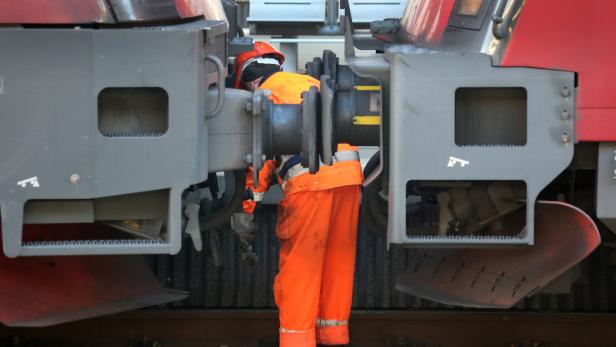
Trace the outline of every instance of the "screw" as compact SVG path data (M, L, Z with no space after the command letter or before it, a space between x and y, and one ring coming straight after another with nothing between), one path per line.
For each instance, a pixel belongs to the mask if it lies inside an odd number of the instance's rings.
M253 104L251 102L247 102L245 106L246 110L246 111L251 112L252 112Z
M246 157L245 155L244 160L248 163L252 163L253 159L252 161L252 154L246 154Z
M569 140L569 136L566 132L562 134L561 139L564 144L568 144L570 139Z
M568 97L570 93L570 92L567 86L565 86L562 90L561 92L563 97Z
M73 174L69 177L69 181L73 184L77 184L80 180L80 176L77 174Z

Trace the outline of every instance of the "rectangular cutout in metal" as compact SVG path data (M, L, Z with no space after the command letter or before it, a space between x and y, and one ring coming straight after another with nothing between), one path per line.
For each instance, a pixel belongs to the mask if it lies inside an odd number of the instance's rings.
M169 98L167 93L164 89L157 87L114 87L103 89L98 96L98 128L102 135L109 137L143 137L160 136L167 132L169 121Z
M526 213L527 189L525 181L490 181L486 180L430 181L421 181L407 182L407 205L406 236L412 238L422 238L427 237L447 239L466 244L473 241L477 244L484 242L498 242L498 238L509 239L517 238L523 233L526 222Z
M483 0L462 0L459 5L458 9L457 10L457 14L460 15L471 16L476 17L481 7Z
M499 87L489 88L458 88L455 93L455 143L459 146L474 146L505 145L522 146L527 144L527 90L520 87Z
M455 4L448 23L449 27L471 30L480 30L488 14L488 9L493 1L477 0L458 0Z
M47 241L66 241L77 242L89 240L115 240L119 242L130 239L143 240L152 240L158 242L167 242L163 226L167 223L169 206L169 189L157 190L92 199L48 200L28 200L24 206L24 224L41 224L45 225L56 224L68 225L75 224L92 224L90 228L93 232L89 235L74 232L75 228L67 227L65 231L55 228L52 233L46 234L43 228L35 228L37 233L42 233L41 239ZM31 234L27 234L23 241L32 243L39 239ZM102 226L112 227L106 229ZM118 230L124 232L119 234Z

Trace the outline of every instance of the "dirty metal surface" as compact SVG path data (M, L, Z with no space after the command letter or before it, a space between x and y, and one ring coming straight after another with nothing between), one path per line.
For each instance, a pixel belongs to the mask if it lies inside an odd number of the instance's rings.
M417 249L411 250L411 264L397 279L397 288L402 291L443 303L469 307L490 308L510 308L525 297L532 295L588 256L600 244L600 237L596 225L588 215L572 205L560 202L538 201L535 206L535 243L532 247L501 249L443 249L435 250ZM518 222L508 220L503 224L522 229L524 223L524 215L520 212L512 215Z
M206 245L204 252L195 252L190 242L185 242L181 252L175 256L153 256L148 259L158 279L166 287L190 292L188 299L164 306L175 309L231 308L252 309L275 308L272 293L273 280L278 270L278 242L275 235L276 206L264 206L257 214L258 231L253 246L260 261L254 266L239 261L239 250L230 230L220 230L223 261L222 267L215 266ZM399 247L386 248L385 234L370 230L365 226L359 225L353 299L354 309L368 310L411 309L433 310L456 309L452 306L448 306L397 291L395 287L395 277L413 261L407 250ZM517 303L513 310L520 311L536 310L566 312L616 312L616 267L609 264L615 250L602 244L585 260L580 264L580 278L575 281L569 294L554 294L538 293Z
M351 347L379 346L396 347L463 347L467 346L540 347L557 346L561 347L616 346L616 315L606 314L573 314L468 312L376 311L355 311L351 318ZM272 310L167 310L163 311L145 310L71 323L53 327L34 329L0 327L0 346L63 347L81 346L102 347L152 346L167 347L245 347L263 347L276 346L277 322L276 312ZM17 340L21 345L13 343Z

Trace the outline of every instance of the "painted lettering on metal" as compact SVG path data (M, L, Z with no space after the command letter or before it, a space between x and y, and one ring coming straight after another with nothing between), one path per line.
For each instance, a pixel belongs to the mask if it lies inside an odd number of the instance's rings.
M23 188L25 188L29 185L34 188L36 188L40 187L40 184L37 176L35 176L17 182L17 185Z
M461 166L459 167L464 167L470 164L470 162L466 160L451 156L450 155L449 160L447 166L448 167L454 167L457 165Z

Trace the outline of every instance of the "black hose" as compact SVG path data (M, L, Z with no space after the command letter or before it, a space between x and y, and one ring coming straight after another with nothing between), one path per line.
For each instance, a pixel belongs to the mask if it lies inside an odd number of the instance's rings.
M382 178L383 172L373 182L364 188L362 193L361 210L361 214L362 222L371 230L377 232L386 232L388 225L388 200L381 195L382 187L384 181ZM415 222L419 217L422 223L426 216L424 212L433 207L430 205L423 202L419 203L406 204L407 227L414 222L409 223L409 218L414 218ZM378 167L380 162L380 153L377 151L369 160L364 169L364 177L366 177Z
M228 205L221 208L208 216L206 220L200 222L200 230L203 232L217 227L226 224L234 213L239 211L242 205L245 189L244 191L246 176L245 170L233 170L234 180L234 191Z
M388 214L386 202L379 194L382 188L382 180L380 176L363 189L362 200L361 204L362 208L361 214L362 222L367 225L370 230L383 232L387 230L388 218ZM380 162L380 154L378 150L369 160L364 169L364 177L366 177L378 167Z

